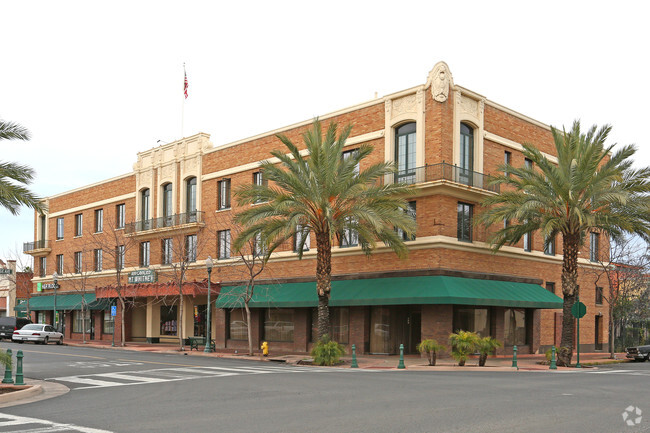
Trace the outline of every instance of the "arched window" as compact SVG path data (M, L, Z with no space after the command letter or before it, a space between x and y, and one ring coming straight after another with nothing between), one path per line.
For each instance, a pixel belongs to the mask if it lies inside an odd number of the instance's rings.
M465 123L461 123L460 128L460 135L459 172L458 174L459 182L468 185L473 185L474 146L474 131L472 127Z
M149 209L150 191L149 189L145 189L141 191L141 220L145 221L149 219Z
M403 183L415 183L416 147L416 122L411 122L396 128L395 137L395 160L398 171L396 175L396 181Z
M187 222L195 222L196 220L197 200L196 202L197 181L196 177L192 177L186 180L186 204Z
M167 226L172 224L171 218L173 214L172 191L172 183L168 183L163 185L162 194L162 198L164 225Z

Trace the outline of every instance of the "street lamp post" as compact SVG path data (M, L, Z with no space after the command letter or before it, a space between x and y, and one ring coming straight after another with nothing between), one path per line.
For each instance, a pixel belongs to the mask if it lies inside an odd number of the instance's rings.
M204 353L213 353L211 342L211 274L213 266L213 260L209 255L205 262L208 274L208 284L207 307L207 318L206 325L207 323L206 338L206 342L204 350Z
M56 307L57 287L58 286L57 281L59 276L55 271L53 274L53 279L54 299L53 320L54 328L58 330L56 316Z

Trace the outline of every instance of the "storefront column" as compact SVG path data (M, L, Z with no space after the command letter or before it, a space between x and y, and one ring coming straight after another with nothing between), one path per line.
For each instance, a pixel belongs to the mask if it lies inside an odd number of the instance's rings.
M310 322L311 309L307 308L299 308L294 310L294 351L299 352L307 352L309 339L311 333Z
M95 340L103 340L103 317L104 311L91 311L91 320L94 320L94 334Z
M147 297L147 301L146 312L147 310L146 319L146 341L149 343L159 343L160 339L160 306L155 302L155 298L151 297Z
M421 340L434 339L440 344L447 345L449 336L453 331L453 305L422 305L421 326ZM442 356L449 356L449 352L445 352Z
M539 353L540 346L541 342L541 321L542 309L535 309L529 312L532 314L532 327L531 331L532 335L528 337L531 344L531 353Z
M349 352L351 353L352 344L354 343L357 355L365 353L369 350L369 331L368 327L369 319L369 307L350 307L349 314L350 331L349 334Z
M215 341L216 348L226 348L227 312L225 309L219 308L215 308L214 310L212 326L212 337Z
M506 354L505 341L505 309L502 307L494 307L494 335L495 339L502 343L502 347L496 349L495 352L496 355L502 355ZM509 353L513 352L511 347ZM521 346L517 348L521 351ZM520 351L519 354L524 353Z
M189 336L194 336L194 298L191 296L184 296L183 303L183 307L184 311L179 319L182 320L183 326L181 338L185 339Z

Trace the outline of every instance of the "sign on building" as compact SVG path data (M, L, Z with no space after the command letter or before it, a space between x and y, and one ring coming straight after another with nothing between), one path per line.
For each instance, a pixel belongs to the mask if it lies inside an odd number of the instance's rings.
M155 270L144 269L142 270L138 270L129 272L128 277L128 283L130 284L149 283L153 283L157 281L157 276Z
M0 275L10 275L12 272L12 270L7 268L0 268Z
M51 289L59 289L60 287L61 286L57 283L45 283L47 284L42 284L42 289L46 289L44 290Z

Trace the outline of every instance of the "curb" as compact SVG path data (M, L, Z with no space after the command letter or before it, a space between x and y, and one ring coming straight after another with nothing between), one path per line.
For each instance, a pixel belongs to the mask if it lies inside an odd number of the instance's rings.
M5 403L12 402L12 403L17 401L26 399L39 394L43 392L41 385L33 385L15 386L14 384L13 388L21 388L20 390L4 394L0 394L0 405Z

